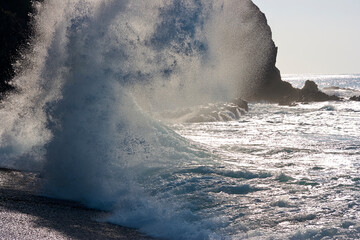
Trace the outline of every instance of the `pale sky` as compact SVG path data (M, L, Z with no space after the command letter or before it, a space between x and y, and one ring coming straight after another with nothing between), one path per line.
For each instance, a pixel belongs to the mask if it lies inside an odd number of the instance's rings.
M268 21L273 33L273 38L279 49L278 56L277 65L282 74L291 73L310 73L335 74L360 73L360 0L252 0L267 17Z

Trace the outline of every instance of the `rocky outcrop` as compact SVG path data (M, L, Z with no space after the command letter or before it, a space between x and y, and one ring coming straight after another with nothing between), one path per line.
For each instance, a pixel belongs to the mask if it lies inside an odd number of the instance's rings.
M360 101L360 96L354 96L350 97L350 100L355 101Z
M337 101L341 100L340 98L334 95L328 95L323 92L319 90L317 84L313 81L307 80L305 83L304 87L302 89L292 88L290 92L286 94L280 99L278 99L278 103L281 105L289 105L289 106L293 105L297 102L312 102L333 101Z
M334 95L330 96L326 94L319 90L317 85L315 82L308 80L305 83L304 87L301 89L300 90L300 94L297 99L294 100L300 102L312 102L331 101L336 101L340 100L340 98Z
M279 100L290 93L295 93L295 89L288 82L282 81L279 69L276 66L276 62L278 49L273 40L272 39L272 32L265 15L255 4L251 3L252 7L249 7L251 15L251 21L256 24L253 25L255 30L248 33L250 39L256 39L260 38L259 33L262 37L262 43L258 43L256 48L249 48L252 50L248 58L250 62L254 59L258 62L261 62L260 70L253 71L248 77L250 77L252 82L256 83L251 90L245 85L247 93L241 92L241 97L249 101L260 101L279 102ZM258 56L254 58L254 51L257 52L261 51L261 57ZM253 62L252 65L256 66L258 64Z
M249 101L265 101L275 103L279 103L285 105L291 105L295 102L303 102L336 101L341 99L335 96L330 96L320 91L319 90L315 82L311 81L306 81L305 86L301 89L295 88L289 83L281 79L281 75L279 70L276 66L277 48L271 38L272 43L271 48L266 51L270 52L270 56L267 56L267 62L263 66L265 74L266 75L262 75L263 80L259 81L263 84L258 85L256 91L249 95L245 96L245 99ZM267 20L263 13L259 18L260 21L258 23L262 28L265 34L272 36L271 29L268 25ZM260 9L256 9L260 12Z
M239 45L243 47L241 53L244 57L239 59L239 67L241 71L240 89L239 97L251 101L262 100L265 98L270 99L278 95L277 91L287 91L287 84L281 80L280 71L275 67L278 49L273 40L272 39L272 32L265 15L251 0L245 0L242 2L247 2L241 21L241 26L238 27L242 30L238 38Z

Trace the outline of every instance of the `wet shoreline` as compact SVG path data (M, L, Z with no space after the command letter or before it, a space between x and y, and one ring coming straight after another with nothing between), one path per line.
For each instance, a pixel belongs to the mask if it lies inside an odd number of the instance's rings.
M0 168L0 223L2 227L0 229L0 238L3 239L108 239L147 240L151 239L132 229L101 222L109 213L89 209L75 202L59 200L40 196L37 191L37 187L41 180L36 173L26 172Z

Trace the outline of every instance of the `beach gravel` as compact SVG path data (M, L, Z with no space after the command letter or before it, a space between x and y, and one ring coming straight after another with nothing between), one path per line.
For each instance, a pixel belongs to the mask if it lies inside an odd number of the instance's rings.
M0 239L4 240L23 239L106 239L147 240L152 239L143 235L135 230L103 222L100 220L105 218L108 213L94 210L86 208L78 203L48 198L41 196L37 190L41 181L39 174L5 169L0 169Z

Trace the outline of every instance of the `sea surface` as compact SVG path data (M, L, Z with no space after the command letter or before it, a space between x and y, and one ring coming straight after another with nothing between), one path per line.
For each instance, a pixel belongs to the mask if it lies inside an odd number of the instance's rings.
M301 87L307 79L314 80L321 89L334 86L341 87L328 89L345 100L337 102L301 103L291 107L265 103L250 103L248 112L237 120L199 123L175 124L171 126L176 132L204 150L212 154L211 160L178 166L177 170L160 175L157 184L152 185L155 191L172 198L181 199L181 209L187 209L197 216L190 220L212 233L211 238L219 239L360 239L360 102L349 101L347 96L360 94L360 75L284 75L284 79L290 81L295 87ZM181 235L172 235L174 239L182 239ZM193 237L200 240L202 235Z

